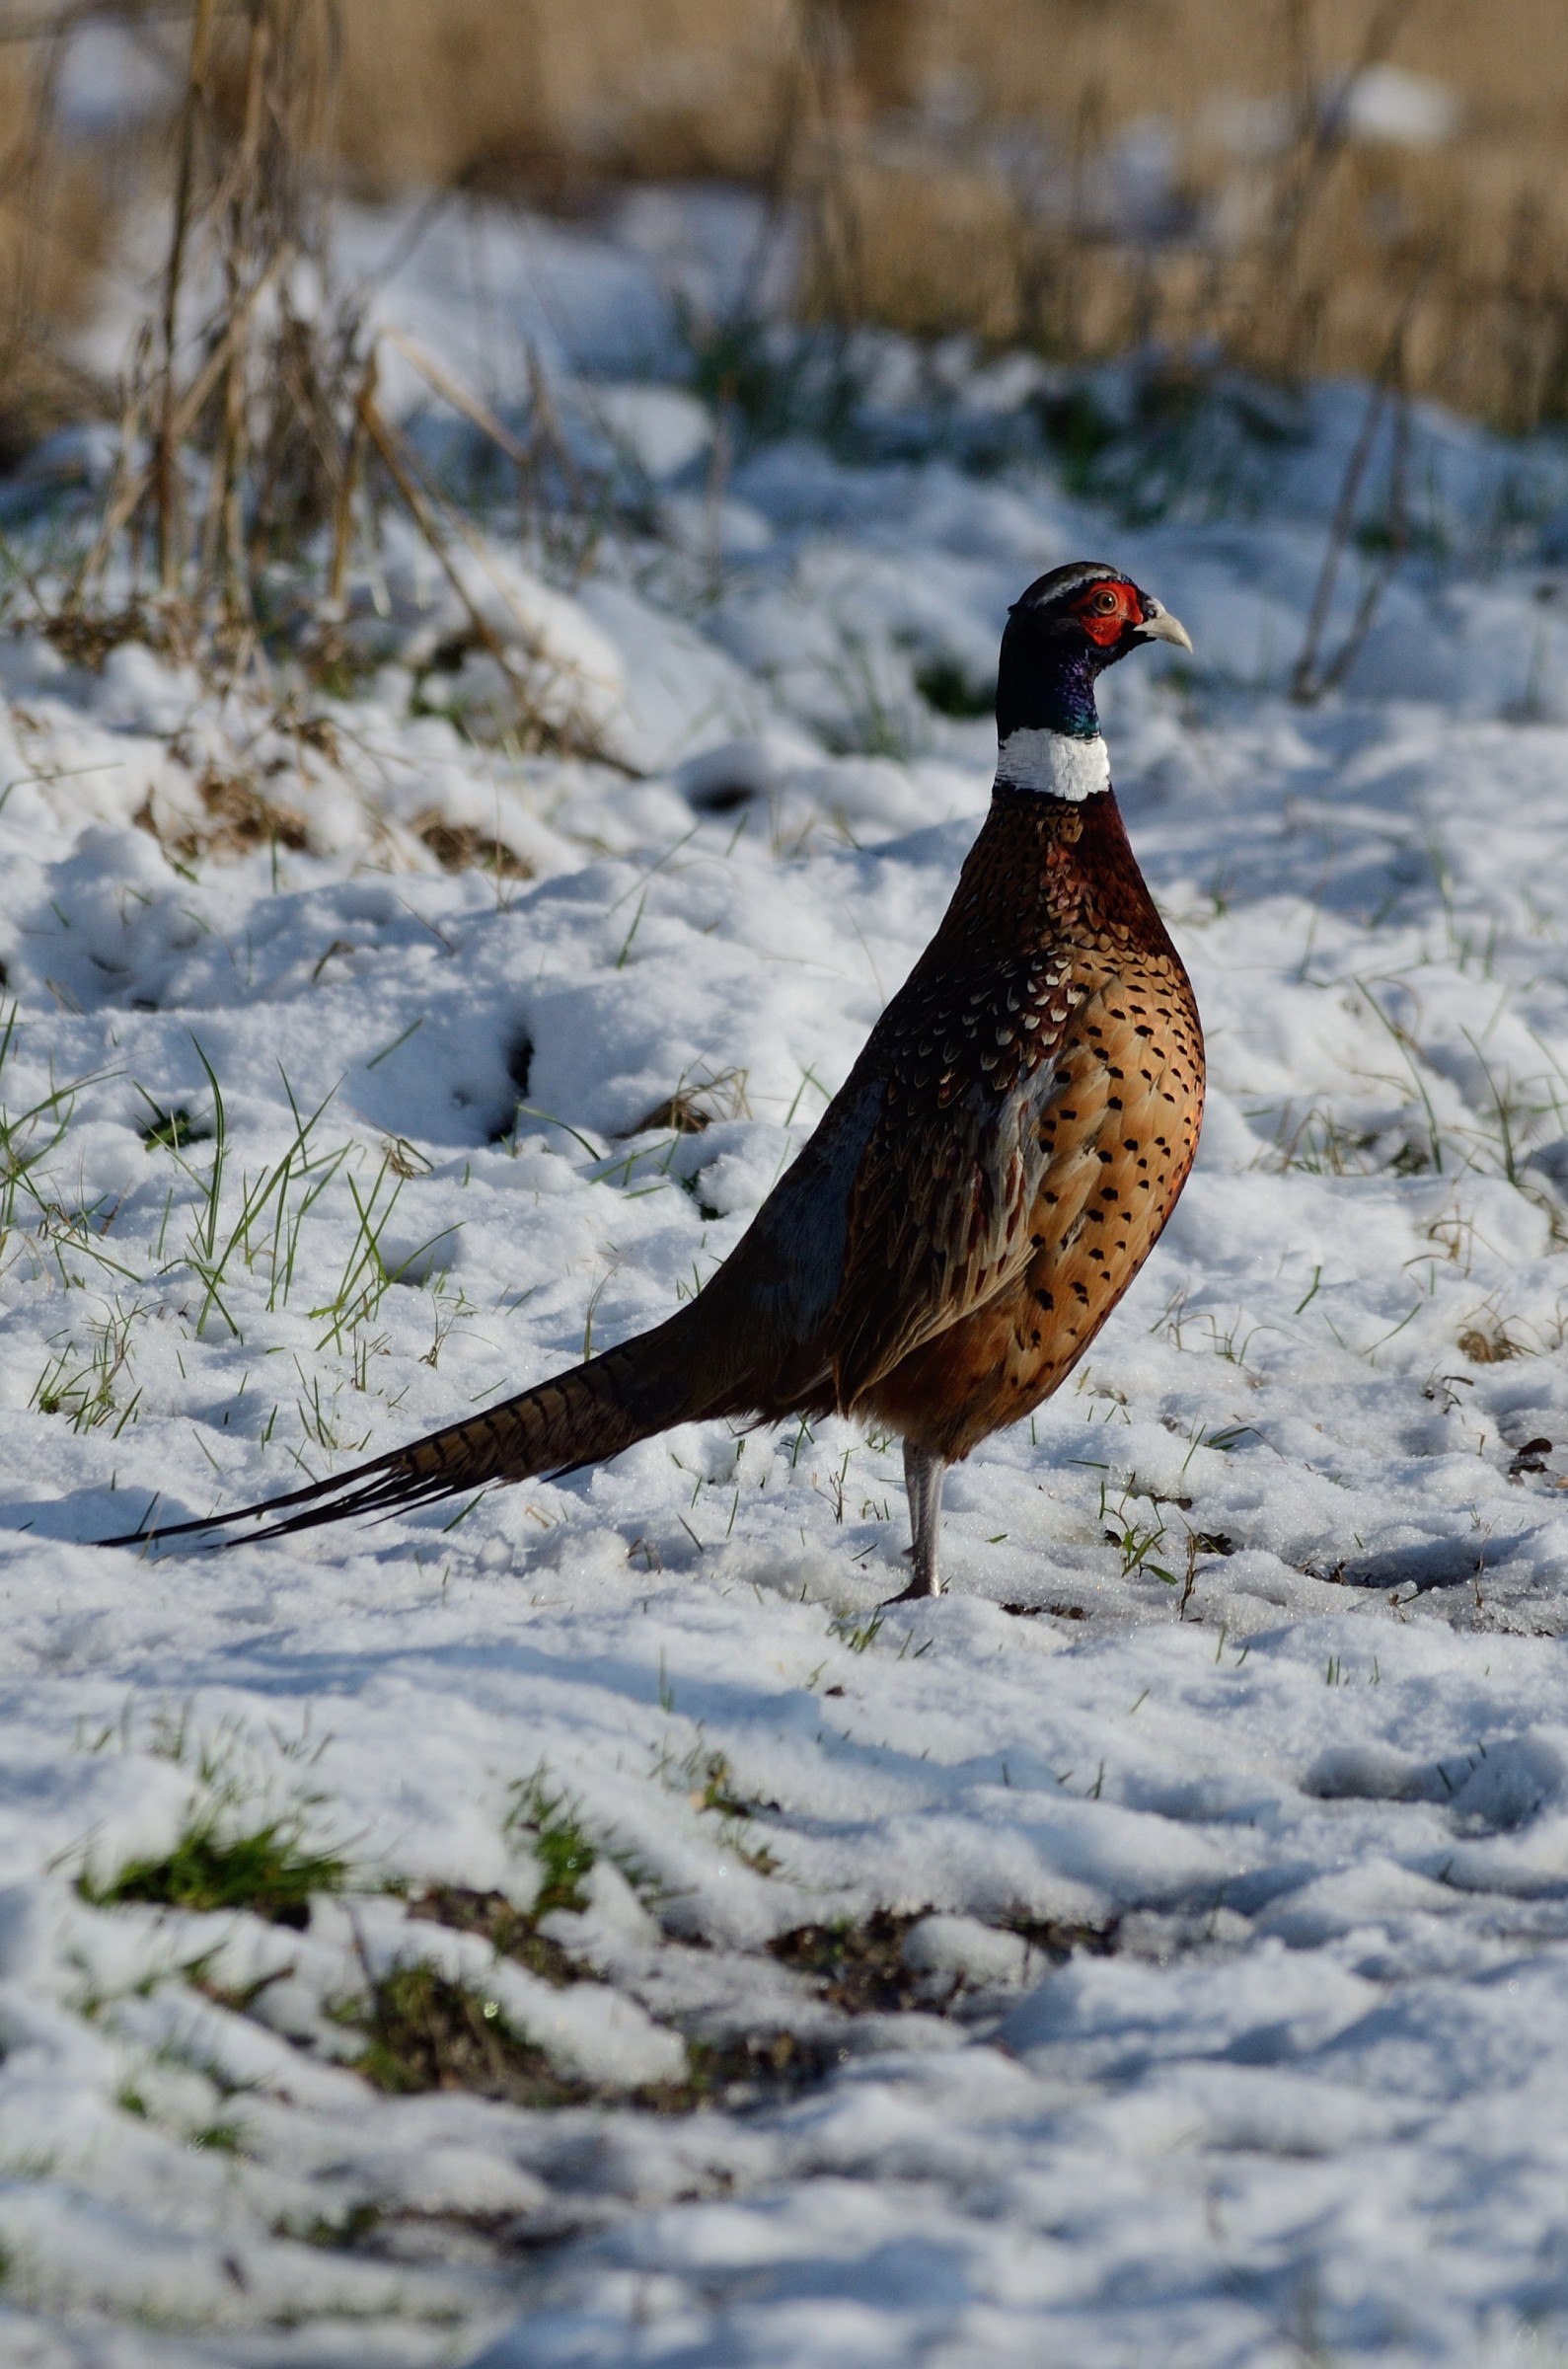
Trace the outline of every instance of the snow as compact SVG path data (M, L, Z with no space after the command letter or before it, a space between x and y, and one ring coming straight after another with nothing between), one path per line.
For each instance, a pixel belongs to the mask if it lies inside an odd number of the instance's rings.
M349 604L363 674L309 710L231 693L132 643L92 671L26 632L0 646L0 948L15 1015L4 1042L0 1365L10 1481L0 1512L6 1733L0 1760L0 2356L26 2363L819 2369L1539 2361L1568 2331L1568 671L1554 537L1568 495L1564 458L1421 414L1409 467L1427 529L1339 691L1309 707L1286 697L1365 394L1321 387L1275 440L1232 427L1143 463L1161 498L1129 499L1125 443L1076 492L1037 435L1049 376L860 340L855 434L796 426L725 464L679 364L680 209L672 194L602 234L482 222L498 344L487 344L450 228L389 279L380 301L499 405L512 352L544 354L569 431L644 478L596 548L559 565L497 510L461 561L467 586L571 754L519 745L515 676L451 651L465 604L400 529ZM1192 970L1209 1034L1213 1101L1196 1175L1146 1273L1060 1398L950 1477L947 1598L887 1614L906 1537L896 1442L685 1427L570 1480L222 1555L101 1553L95 1537L250 1499L402 1440L660 1318L738 1238L933 928L987 800L995 737L980 706L1008 602L1046 566L1110 553L1185 620L1197 657L1145 653L1106 681L1105 734L1136 847ZM563 2103L368 2083L364 1999L410 1965L459 1987L556 2069ZM101 1896L131 1863L270 1826L348 1869L300 1925ZM560 1815L598 1852L525 1962L435 1906L461 1892L538 1910ZM884 1955L854 1997L797 1941L841 1920ZM706 201L692 219L712 287L757 230ZM748 2046L779 2078L674 2098L693 2066ZM509 869L440 869L441 830L509 849ZM1129 377L1095 390L1111 422L1134 418ZM34 504L82 498L40 470ZM1328 647L1357 598L1351 554Z
M1454 95L1443 83L1387 64L1366 68L1344 81L1328 102L1331 111L1342 118L1353 135L1417 148L1439 146L1455 132L1460 113Z

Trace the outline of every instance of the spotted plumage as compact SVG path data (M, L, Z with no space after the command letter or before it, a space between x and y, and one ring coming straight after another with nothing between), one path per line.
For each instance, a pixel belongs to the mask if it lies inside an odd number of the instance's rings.
M1092 694L1098 673L1147 640L1191 643L1158 603L1109 567L1081 563L1038 579L1009 614L998 682L998 788L942 922L808 1143L706 1289L660 1327L497 1407L340 1476L232 1514L137 1536L166 1537L256 1516L282 1515L268 1535L361 1512L386 1512L489 1484L577 1469L679 1421L718 1416L764 1421L835 1412L874 1422L903 1437L913 1532L911 1595L935 1593L941 1472L1051 1395L1087 1347L1148 1257L1183 1186L1196 1149L1205 1087L1202 1035L1189 981L1138 870L1111 791Z
M963 1457L991 1431L1027 1414L1055 1389L1104 1323L1156 1241L1185 1181L1196 1147L1203 1093L1202 1038L1186 975L1137 875L1114 803L1100 801L1086 815L1016 796L999 800L977 853L993 876L976 882L973 910L977 935L1000 894L1040 941L1002 967L992 999L973 1007L969 1106L1008 1145L1005 1251L996 1251L986 1161L976 1163L982 1186L968 1201L974 1277L947 1290L945 1324L861 1392L867 1413L943 1462ZM900 1250L952 1183L946 1178L909 1195ZM925 960L943 967L951 913ZM956 1091L952 1070L938 1084L936 1100ZM1028 883L1040 883L1032 912Z

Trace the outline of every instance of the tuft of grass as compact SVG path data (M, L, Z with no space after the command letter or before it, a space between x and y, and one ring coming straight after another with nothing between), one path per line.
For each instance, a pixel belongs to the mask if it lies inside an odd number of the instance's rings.
M1042 430L1055 456L1067 490L1083 496L1095 491L1097 466L1117 445L1123 433L1122 424L1111 416L1086 385L1076 384L1035 400Z
M683 1772L692 1783L687 1799L698 1812L717 1814L722 1841L755 1872L767 1878L780 1871L782 1862L767 1843L747 1840L746 1825L759 1811L779 1811L778 1800L746 1797L738 1789L730 1762L722 1751L708 1751L701 1742L683 1765Z
M182 1105L164 1108L145 1095L149 1111L137 1130L149 1150L161 1148L176 1151L212 1139L212 1128L207 1122L194 1116L187 1107Z
M1473 1325L1459 1335L1456 1345L1462 1354L1472 1362L1485 1364L1509 1361L1525 1353L1503 1324L1495 1324L1488 1329Z
M1127 1518L1124 1511L1119 1511L1114 1521L1103 1530L1104 1541L1117 1551L1121 1559L1120 1577L1129 1578L1145 1572L1171 1586L1176 1585L1176 1574L1167 1567L1152 1560L1156 1549L1161 1545L1165 1536L1165 1526L1161 1521L1143 1525Z
M844 715L836 725L824 728L824 738L834 753L847 756L881 756L902 764L919 753L911 727L911 719L903 713L879 675L873 653L860 634L841 627L842 656L825 669L839 690L844 703Z
M187 2143L193 2148L211 2152L239 2155L246 2153L244 2126L231 2120L218 2120L191 2132Z
M559 1908L580 1914L589 1906L583 1885L599 1855L564 1796L554 1796L548 1791L545 1771L540 1771L514 1788L513 1805L506 1822L508 1832L525 1831L532 1835L534 1852L541 1871L541 1888L532 1913L536 1922Z
M582 2103L592 2095L584 2083L559 2072L542 2049L511 2025L497 2001L425 1965L397 1966L373 1985L367 1999L351 2018L365 2032L366 2045L355 2067L375 2088L392 2095L411 2095L443 2090L462 2090L536 2109Z
M874 1643L884 1625L885 1614L879 1609L862 1622L851 1615L837 1616L829 1622L829 1632L847 1645L852 1652L859 1654L867 1651Z
M84 1074L21 1108L0 1102L0 1231L8 1231L18 1223L19 1211L31 1213L40 1238L51 1243L58 1261L61 1246L67 1241L106 1270L133 1280L128 1271L96 1247L90 1225L63 1212L36 1174L64 1141L76 1109L77 1097L86 1089L118 1073L111 1069ZM0 1014L0 1077L20 1044L21 1006L14 1002Z
M1002 1920L1003 1928L1024 1940L1030 1948L1054 1964L1064 1962L1076 1952L1103 1955L1112 1953L1116 1948L1117 1928L1115 1922L1102 1926L1036 1918L1018 1910Z
M120 1407L115 1385L128 1375L130 1335L139 1311L134 1309L111 1315L92 1328L92 1348L84 1359L70 1346L52 1358L36 1383L30 1405L45 1415L64 1415L78 1433L94 1430L116 1416L112 1436L117 1437L136 1416L141 1394L139 1386Z
M313 1320L325 1320L328 1328L317 1344L318 1352L345 1346L344 1337L375 1321L388 1290L434 1247L435 1236L396 1264L389 1263L382 1250L382 1240L406 1182L387 1153L364 1195L351 1172L345 1177L356 1216L356 1233L334 1297L310 1311Z
M689 1774L703 1782L694 1785L690 1797L693 1805L701 1811L716 1811L723 1819L750 1819L759 1808L777 1811L781 1805L776 1801L752 1800L739 1793L728 1757L721 1751L705 1752L700 1746L687 1764Z
M672 1131L677 1134L704 1133L711 1123L712 1113L702 1106L693 1095L683 1090L678 1090L651 1108L633 1127L626 1130L627 1137L634 1137L642 1133Z
M341 1890L349 1872L344 1860L305 1848L299 1822L290 1817L271 1820L247 1833L221 1838L210 1815L190 1825L166 1856L131 1861L103 1884L84 1874L77 1885L82 1897L98 1908L140 1903L199 1912L246 1910L267 1921L301 1931L309 1925L312 1895Z
M319 2216L298 2228L284 2222L273 2231L278 2237L330 2251L353 2251L365 2245L378 2229L383 2218L382 2208L368 2201L361 2201L350 2206L336 2218Z
M820 2082L848 2058L849 2051L828 2035L801 2035L788 2027L742 2032L717 2041L687 2040L688 2070L686 2081L661 2085L638 2092L637 2102L650 2111L674 2115L712 2106L731 2113L791 2098Z
M243 1337L224 1300L225 1277L236 1256L250 1268L263 1253L270 1259L269 1308L288 1298L301 1225L349 1153L347 1143L332 1154L315 1155L309 1150L312 1134L332 1098L329 1094L310 1115L301 1117L284 1079L297 1131L282 1160L252 1184L242 1177L240 1210L229 1225L223 1190L228 1155L227 1113L221 1086L200 1042L191 1039L213 1095L212 1165L206 1176L197 1175L176 1149L175 1156L198 1191L187 1251L187 1260L205 1290L192 1330L199 1339L209 1313L216 1309L236 1341ZM290 1192L297 1186L300 1196L290 1208Z
M310 848L309 827L298 811L271 802L246 775L227 775L209 765L196 785L206 818L202 823L179 834L169 844L169 851L178 862L188 867L203 858L232 862L259 848L285 849L299 854Z

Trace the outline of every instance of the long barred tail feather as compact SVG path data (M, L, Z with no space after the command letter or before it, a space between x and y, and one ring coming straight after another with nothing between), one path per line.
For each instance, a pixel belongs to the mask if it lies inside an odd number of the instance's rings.
M100 1542L104 1546L133 1547L215 1532L258 1518L284 1515L247 1538L270 1538L358 1515L390 1516L491 1484L561 1475L614 1455L637 1441L683 1420L753 1412L756 1394L736 1368L736 1357L707 1355L713 1328L700 1322L693 1302L661 1326L476 1415L333 1477L227 1512L136 1531ZM234 1536L214 1543L242 1543Z

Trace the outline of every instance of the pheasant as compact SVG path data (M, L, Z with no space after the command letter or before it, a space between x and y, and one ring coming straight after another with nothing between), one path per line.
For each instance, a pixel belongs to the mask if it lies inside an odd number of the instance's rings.
M1179 620L1111 566L1078 562L1040 576L1011 609L1002 643L997 703L999 756L992 804L934 938L885 1011L814 1133L708 1285L663 1324L485 1412L329 1479L235 1511L105 1542L132 1546L273 1515L268 1538L355 1514L387 1514L487 1485L573 1472L678 1423L720 1417L760 1424L839 1413L902 1437L911 1528L911 1599L939 1593L938 1534L944 1470L1055 1392L1090 1344L1147 1258L1183 1188L1197 1146L1205 1084L1204 1042L1190 982L1140 875L1114 798L1094 702L1097 675L1147 642L1193 646Z

